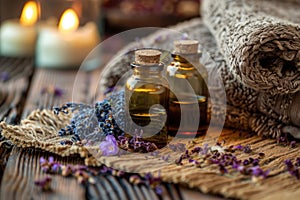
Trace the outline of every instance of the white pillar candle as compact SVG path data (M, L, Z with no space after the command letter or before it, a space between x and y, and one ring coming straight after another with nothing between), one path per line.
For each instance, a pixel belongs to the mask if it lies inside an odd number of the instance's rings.
M38 16L38 9L37 5L34 1L30 1L25 4L22 12L20 20L15 19L4 21L0 28L0 54L4 56L17 57L24 57L33 56L35 51L35 45L36 41L37 33L36 29L34 25L36 23Z
M79 23L76 19L76 15L74 20L72 14L68 15L63 14L59 25L59 29L55 28L46 28L40 29L37 43L36 52L36 66L40 67L53 68L66 68L79 67L82 62L91 50L98 44L100 40L99 35L96 24L93 22L89 22L84 26L77 29Z

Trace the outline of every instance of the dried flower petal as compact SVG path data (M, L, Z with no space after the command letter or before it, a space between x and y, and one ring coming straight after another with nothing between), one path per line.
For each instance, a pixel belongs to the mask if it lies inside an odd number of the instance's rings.
M106 135L106 140L101 142L100 145L100 150L102 151L102 155L106 156L110 156L117 155L119 151L119 149L115 139L114 136L110 135L108 135L107 137Z
M10 76L8 72L4 71L0 73L0 81L4 82L8 80L9 80Z
M296 141L291 141L290 143L290 147L293 148L297 147L296 146Z
M51 177L48 176L44 178L39 180L35 180L34 183L36 186L40 187L43 191L47 191L51 190L51 181L52 181Z

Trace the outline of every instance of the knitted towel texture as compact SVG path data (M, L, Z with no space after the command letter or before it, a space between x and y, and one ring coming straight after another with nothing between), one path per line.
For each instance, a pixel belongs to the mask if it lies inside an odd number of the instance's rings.
M249 0L235 1L229 0L221 1L215 0L211 1L203 1L203 18L205 23L216 39L218 46L226 61L232 74L245 85L259 91L265 91L273 94L292 93L299 91L300 87L300 25L296 22L300 23L299 14L295 9L296 7L300 8L300 2L292 4L292 1Z
M213 35L217 43L218 48L222 54L227 64L229 72L239 82L244 86L257 91L258 98L256 102L257 109L268 118L276 120L284 127L278 127L283 133L290 133L295 137L299 138L300 114L299 116L300 103L299 99L300 95L300 21L298 9L300 8L300 1L283 1L269 0L259 1L255 0L247 1L234 1L230 0L220 1L214 0L212 1L204 1L202 8L204 22Z

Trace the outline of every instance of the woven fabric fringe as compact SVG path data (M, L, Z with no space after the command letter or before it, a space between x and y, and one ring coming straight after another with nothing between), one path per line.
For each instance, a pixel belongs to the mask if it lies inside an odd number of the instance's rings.
M32 147L37 148L63 156L79 155L85 159L85 163L93 163L90 165L100 165L96 159L91 155L91 152L99 151L99 146L84 145L76 143L73 145L62 145L61 142L67 139L71 140L71 136L59 137L58 135L58 131L63 128L69 123L72 116L71 114L62 114L58 115L54 114L52 110L34 110L26 119L22 120L20 125L10 125L4 122L0 122L1 135L10 140L11 142L19 147L26 148Z

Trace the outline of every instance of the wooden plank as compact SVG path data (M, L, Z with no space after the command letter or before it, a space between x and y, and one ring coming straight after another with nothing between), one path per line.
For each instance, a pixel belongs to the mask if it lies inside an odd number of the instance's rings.
M52 154L50 154L33 149L22 149L14 147L8 160L3 179L3 183L1 186L1 190L0 199L71 199L85 199L85 190L83 186L77 183L76 179L69 177L65 177L58 175L52 175L46 174L51 177L52 179L51 187L53 192L42 192L39 188L34 185L34 180L47 176L41 170L39 162L39 158L42 156L46 158ZM54 159L63 164L83 164L82 160L78 158L73 158L67 157L63 158L58 156L53 155Z
M39 160L40 156L48 157L50 154L36 150L20 149L15 147L12 152L11 156L9 158L3 175L3 179L1 187L1 199L15 199L21 197L27 199L43 198L52 199L83 199L85 194L84 188L77 183L75 179L71 178L67 178L57 175L50 175L53 180L52 182L53 192L49 193L45 193L38 190L33 183L35 179L42 176L39 165ZM85 93L88 86L84 84L78 84L76 95L72 95L72 91L75 79L76 79L80 82L86 77L86 73L77 73L76 69L72 71L58 70L37 69L32 81L32 85L25 105L23 116L24 118L31 110L47 108L51 109L54 105L58 105L68 101L84 101L87 95ZM61 158L55 155L55 159L60 160L61 162L70 164L75 162L77 165L78 161L70 158ZM63 91L63 96L57 95L53 95L54 93L50 91L52 88L58 88ZM42 89L49 92L42 93Z
M148 186L142 185L136 185L129 183L126 179L122 178L118 178L111 175L104 175L106 176L101 176L95 177L96 183L96 184L87 186L87 195L88 199L108 199L112 200L117 199L134 199L155 200L159 200L159 195L155 194L153 189Z
M220 200L224 199L224 198L211 195L207 194L204 194L196 190L191 189L183 187L180 187L181 192L183 199L190 200L199 200L197 199L206 200Z
M7 144L4 142L3 142L0 148L0 180L2 180L3 175L5 167L6 167L7 161L9 157L10 153L12 149L12 145L8 144Z
M23 109L28 89L29 89L30 82L34 69L33 63L33 59L29 58L14 58L0 57L0 121L5 119L9 123L17 123L19 119Z
M37 69L32 81L32 86L30 89L28 97L26 101L24 112L22 118L25 118L32 110L37 109L51 109L55 105L59 105L65 102L72 101L82 102L86 101L87 95L86 93L88 86L84 84L80 84L84 82L86 75L85 73L77 73L77 70L59 70L41 69ZM61 91L63 95L55 95L51 90ZM75 80L77 80L78 84L75 84Z
M8 123L12 124L16 124L19 120L24 106L25 100L24 102L30 84L30 80L34 70L33 62L33 58L9 58L0 56L0 121L4 120ZM12 146L10 142L5 140L5 138L0 135L0 182L1 182L6 165L9 156L12 149Z

